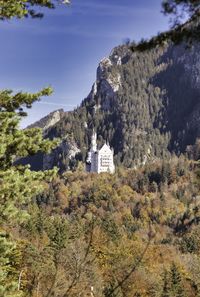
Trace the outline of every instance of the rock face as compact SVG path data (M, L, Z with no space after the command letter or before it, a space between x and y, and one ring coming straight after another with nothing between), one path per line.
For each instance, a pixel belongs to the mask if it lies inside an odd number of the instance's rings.
M58 147L49 154L43 155L44 154L39 154L33 157L22 159L23 164L30 163L33 170L47 170L52 168L57 165L61 171L69 169L70 163L80 151L77 146L73 139L66 137L62 137L61 142ZM67 113L62 109L52 112L40 120L31 125L27 127L27 129L32 128L42 128L44 137L48 136L48 130L60 121Z
M70 168L70 161L74 160L77 154L80 153L80 149L77 146L75 142L71 140L63 139L58 147L49 154L43 156L43 170L47 170L53 168L55 165L59 167L61 171L66 170Z
M33 124L28 126L27 128L32 128L37 127L43 129L44 132L49 128L53 126L59 121L60 121L62 117L63 117L65 113L63 109L59 109L59 110L54 111L49 114L43 118Z
M65 171L73 160L80 160L85 161L86 153L89 148L93 128L98 133L98 144L102 145L106 139L114 149L116 165L121 164L127 167L137 166L158 158L169 158L173 152L178 154L185 152L187 145L193 145L200 134L200 60L199 56L200 46L195 44L192 49L186 49L184 45L173 47L169 45L164 49L159 48L146 52L131 52L128 45L123 45L113 49L109 57L102 59L98 65L96 80L92 87L91 91L78 108L71 112L65 113L60 117L59 113L55 113L43 126L45 137L60 137L62 141L61 145L51 154L44 157L44 168L50 168L56 164Z
M111 103L115 101L115 94L119 89L121 85L121 77L119 72L112 73L110 70L121 61L120 57L119 60L113 61L109 58L105 58L103 59L102 59L97 69L97 78L88 97L87 96L87 100L95 100L95 97L98 96L98 99L96 103L95 109L101 108L100 107L100 106L105 110L109 110L111 107Z

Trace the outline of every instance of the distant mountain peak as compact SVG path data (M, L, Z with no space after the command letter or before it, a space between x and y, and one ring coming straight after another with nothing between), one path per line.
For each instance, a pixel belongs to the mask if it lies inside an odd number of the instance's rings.
M28 126L27 129L30 128L35 128L37 127L43 129L43 131L44 131L53 126L59 121L60 121L62 117L63 117L65 113L63 109L59 109L50 113L38 121Z

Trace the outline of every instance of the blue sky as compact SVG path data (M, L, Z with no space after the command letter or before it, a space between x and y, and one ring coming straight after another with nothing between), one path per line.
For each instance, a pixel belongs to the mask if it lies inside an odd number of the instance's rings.
M87 96L96 77L96 69L100 60L109 54L113 47L123 43L126 38L137 41L144 37L145 38L152 36L158 32L168 28L168 19L161 14L161 0L73 0L70 6L60 6L56 10L50 11L45 10L45 17L40 20L32 20L30 19L14 21L6 21L0 23L0 38L1 42L0 53L0 88L35 92L44 87L50 85L54 88L54 93L51 97L42 99L40 103L35 103L28 116L22 123L23 127L39 119L53 110L61 108L65 110L71 110L78 105Z

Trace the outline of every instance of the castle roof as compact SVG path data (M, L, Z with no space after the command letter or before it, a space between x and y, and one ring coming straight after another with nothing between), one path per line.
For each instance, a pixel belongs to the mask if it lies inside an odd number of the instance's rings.
M99 152L106 152L110 153L112 151L109 145L105 143L104 144L99 150Z

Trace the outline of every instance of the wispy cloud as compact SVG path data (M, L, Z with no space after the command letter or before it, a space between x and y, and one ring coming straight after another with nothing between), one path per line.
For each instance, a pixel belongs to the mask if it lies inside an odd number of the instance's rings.
M77 106L78 105L70 104L65 104L57 102L52 102L42 101L37 102L40 104L49 105L56 106L67 107L72 108Z
M46 26L40 26L37 24L26 24L26 27L22 24L16 24L15 27L11 26L7 26L4 30L16 30L22 32L28 32L29 34L36 35L47 35L60 34L76 36L80 36L88 38L95 38L93 37L100 38L114 38L112 39L118 38L122 38L126 37L126 33L122 31L123 32L119 32L119 30L113 31L105 31L91 30L91 28L83 27L76 25L71 25L69 28L66 24L66 26L61 26L57 25L53 26L50 25Z

